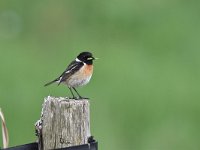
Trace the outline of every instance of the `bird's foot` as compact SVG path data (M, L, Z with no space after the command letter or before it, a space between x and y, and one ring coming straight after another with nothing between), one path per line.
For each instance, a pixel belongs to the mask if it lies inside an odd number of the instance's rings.
M79 98L74 96L75 97L69 97L69 99L76 100L80 99Z
M82 99L90 99L85 97L80 96L79 99L79 100Z
M78 100L85 99L90 99L85 97L80 96L76 97L75 96L73 97L68 98L71 99Z

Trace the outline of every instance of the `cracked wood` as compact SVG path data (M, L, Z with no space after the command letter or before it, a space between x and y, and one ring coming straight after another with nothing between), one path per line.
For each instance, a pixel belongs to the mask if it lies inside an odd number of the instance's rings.
M88 141L88 137L90 137L90 126L89 105L89 100L85 99L77 100L60 97L54 97L48 96L45 100L43 105L41 117L40 122L41 124L40 131L36 131L40 134L39 136L39 140L43 140L38 142L41 144L39 145L40 149L44 149L45 150L49 149L62 148L77 145L86 144Z

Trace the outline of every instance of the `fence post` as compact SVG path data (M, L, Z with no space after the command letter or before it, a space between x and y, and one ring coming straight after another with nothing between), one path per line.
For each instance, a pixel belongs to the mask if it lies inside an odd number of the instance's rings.
M36 131L39 138L38 140L39 146L38 144L40 150L44 150L62 148L77 145L87 144L88 142L88 138L91 136L90 131L90 121L89 104L89 100L85 99L77 100L60 97L55 97L47 96L44 101L40 120L37 121L36 126Z

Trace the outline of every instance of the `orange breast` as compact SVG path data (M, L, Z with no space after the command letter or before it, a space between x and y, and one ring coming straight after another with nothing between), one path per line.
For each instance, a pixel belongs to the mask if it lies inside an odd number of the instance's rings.
M84 73L86 76L90 76L93 72L93 65L86 65L84 69Z

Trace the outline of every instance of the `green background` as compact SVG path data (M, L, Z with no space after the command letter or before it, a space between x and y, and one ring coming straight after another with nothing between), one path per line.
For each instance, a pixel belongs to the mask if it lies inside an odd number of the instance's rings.
M172 0L91 0L55 1L1 0L0 6L0 105L5 115L10 137L10 146L19 145L35 141L34 124L39 118L44 97L49 95L58 96L69 96L71 92L64 86L53 85L48 87L42 87L45 83L52 80L61 74L68 64L72 60L82 51L91 51L99 60L95 62L94 75L89 85L78 89L80 94L91 98L91 131L99 143L99 150L200 150L200 144L200 75L200 1Z

